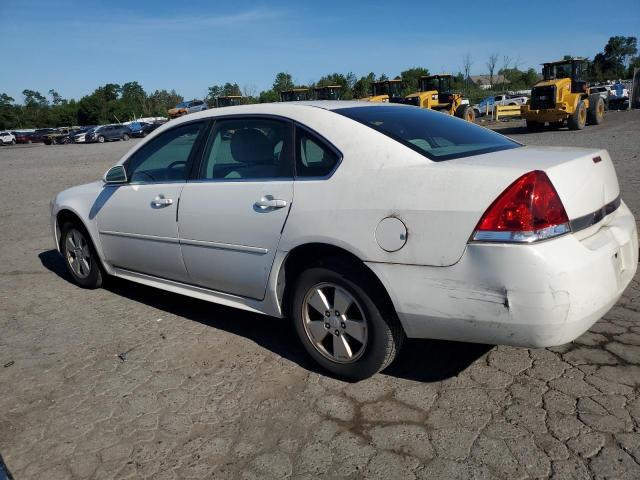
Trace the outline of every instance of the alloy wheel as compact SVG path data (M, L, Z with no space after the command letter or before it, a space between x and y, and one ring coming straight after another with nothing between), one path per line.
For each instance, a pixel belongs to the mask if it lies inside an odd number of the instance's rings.
M302 308L304 330L315 349L326 358L337 363L353 363L362 356L366 349L368 338L367 320L364 311L353 295L344 288L332 283L321 283L310 288L303 300Z
M89 276L91 269L91 255L88 243L83 234L78 230L73 228L68 231L66 239L66 259L70 268L77 277L83 279Z

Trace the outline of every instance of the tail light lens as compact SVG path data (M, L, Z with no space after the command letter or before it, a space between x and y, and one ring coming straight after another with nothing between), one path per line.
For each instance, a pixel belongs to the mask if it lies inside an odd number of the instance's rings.
M562 235L570 231L569 219L559 196L546 174L541 171L532 171L517 179L494 201L481 218L472 237L472 241L529 243Z

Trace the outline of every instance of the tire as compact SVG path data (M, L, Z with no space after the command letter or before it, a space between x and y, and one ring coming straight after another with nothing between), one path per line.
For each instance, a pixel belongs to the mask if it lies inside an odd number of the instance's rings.
M14 139L11 141L11 145L15 145L16 144L16 140Z
M473 109L470 105L459 105L455 112L455 116L468 121L473 122L475 121L475 113Z
M568 118L567 123L570 130L579 130L583 129L586 124L587 116L587 110L583 101L580 100L573 114Z
M556 122L549 122L549 126L550 130L557 130L563 127L564 123L563 121L560 121Z
M30 144L32 144L34 142L30 139L25 143Z
M147 136L148 134L148 132L144 131L141 132L141 137L143 138Z
M526 125L528 132L533 133L542 132L544 129L544 125L546 125L542 122L537 122L529 120L526 120Z
M44 144L47 145L52 145L52 141L48 139L46 139L45 141L44 139Z
M129 136L129 135L125 133L124 135L123 133L122 140L124 141L128 141L130 137Z
M1 138L0 141L0 146L4 146L4 142Z
M82 288L93 289L101 287L103 282L103 273L99 258L96 253L95 249L87 232L83 226L68 222L64 224L61 230L61 242L60 249L64 259L67 270L76 284Z
M290 314L301 342L311 357L322 367L338 377L351 381L357 381L367 378L384 369L394 360L402 345L404 334L394 311L381 300L385 296L362 268L335 259L320 265L308 268L300 274L294 286ZM342 306L351 305L344 312L336 311L339 302ZM320 305L322 311L328 303L329 309L324 312L314 309L313 304ZM336 293L344 300L334 302ZM318 290L324 293L324 301Z
M593 125L598 125L602 123L604 119L605 111L605 103L602 97L598 94L592 94L589 98L589 108L587 114L587 120L588 124Z
M104 143L105 141L105 137L101 135L97 137L98 144L99 143Z

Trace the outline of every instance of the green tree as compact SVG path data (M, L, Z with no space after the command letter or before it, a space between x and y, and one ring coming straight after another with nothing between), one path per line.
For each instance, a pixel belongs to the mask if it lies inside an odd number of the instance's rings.
M419 89L419 83L420 77L429 75L429 70L425 68L421 67L413 67L401 72L400 77L403 83L403 95L407 95L411 93L417 92Z
M353 89L353 98L363 98L371 95L371 85L376 79L375 73L371 72L368 75L360 77L354 84Z

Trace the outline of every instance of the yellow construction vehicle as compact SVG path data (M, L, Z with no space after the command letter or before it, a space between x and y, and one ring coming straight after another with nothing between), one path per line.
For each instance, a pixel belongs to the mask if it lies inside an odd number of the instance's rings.
M310 92L309 88L301 87L299 88L295 88L280 92L280 101L283 102L301 101L310 100Z
M373 95L359 99L361 100L373 102L394 102L398 99L402 98L401 94L402 86L402 81L398 79L386 80L372 82L372 94Z
M338 85L330 85L326 86L316 87L314 88L316 99L319 100L340 100L341 96L341 92L342 86Z
M241 105L245 103L245 97L238 95L228 95L224 96L216 97L215 102L217 108L232 106Z
M400 103L436 110L464 119L471 122L475 121L475 114L473 108L468 104L463 103L462 95L453 92L452 83L453 77L449 74L441 74L437 75L423 76L419 79L419 91L411 94L402 99Z
M538 132L543 130L546 122L553 129L560 128L566 123L570 130L580 130L587 124L601 124L604 118L605 108L604 99L597 93L589 94L587 83L582 78L587 65L587 59L578 57L543 64L543 79L533 86L530 101L521 107L521 115L526 121L527 129L531 132Z

